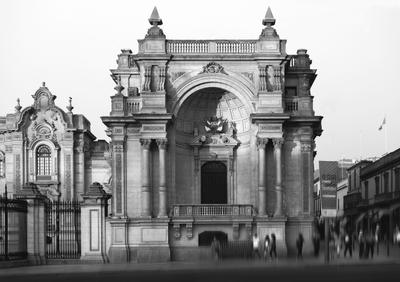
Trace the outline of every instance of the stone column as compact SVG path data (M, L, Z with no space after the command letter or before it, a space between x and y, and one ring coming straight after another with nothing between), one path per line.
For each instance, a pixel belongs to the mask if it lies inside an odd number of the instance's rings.
M308 142L301 144L302 163L303 195L303 213L312 215L313 209L312 211L313 193L313 163L312 148L312 144Z
M283 138L276 138L278 139L273 139L274 150L276 166L276 182L275 186L276 196L276 201L275 216L281 216L283 215L282 204L282 189L281 185L282 181L282 170L281 165L282 167L281 160L281 149L283 142Z
M120 141L113 141L113 206L113 215L117 217L123 217L126 215L125 196L126 198L125 183L125 169L124 142Z
M84 201L81 206L81 248L82 260L103 262L108 262L108 258L106 254L106 220L105 222L107 201L110 197L103 189L102 185L96 182L91 185L90 186L83 197Z
M34 264L46 264L46 227L47 221L46 217L45 204L46 197L41 194L38 189L36 185L32 183L28 183L23 186L23 189L19 190L16 195L17 198L26 200L28 205L27 206L27 223L26 227L27 237L27 257L30 262Z
M158 139L156 140L159 150L159 212L158 217L166 217L167 215L167 198L166 177L166 153L167 139Z
M151 217L151 205L150 182L150 149L151 139L140 139L141 146L142 150L142 156L141 163L142 167L141 184L141 204L142 206L141 211L141 215L145 217Z
M261 215L265 215L266 213L266 195L265 174L265 148L268 141L268 138L257 138L257 145L259 157L259 163L258 168L259 166L258 177L258 197L259 195L258 214Z

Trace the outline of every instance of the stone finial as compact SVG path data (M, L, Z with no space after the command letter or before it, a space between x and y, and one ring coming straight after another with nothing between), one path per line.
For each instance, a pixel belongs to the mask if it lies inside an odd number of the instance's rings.
M159 15L158 12L157 8L155 6L154 8L151 15L149 19L148 19L150 24L154 26L161 25L163 24L162 20Z
M44 82L42 82L42 87L46 87L46 83Z
M69 105L66 107L70 114L71 112L72 114L72 111L74 107L72 105L72 99L73 98L69 97Z
M19 111L23 108L22 107L20 104L20 100L21 99L17 98L17 105L15 106L16 112L21 112Z
M121 84L121 78L122 77L118 76L118 83L116 87L113 88L117 91L116 95L119 96L123 96L122 91L124 88Z
M272 26L274 25L276 21L275 18L274 18L271 10L269 6L268 9L264 18L262 21L262 24L265 26Z

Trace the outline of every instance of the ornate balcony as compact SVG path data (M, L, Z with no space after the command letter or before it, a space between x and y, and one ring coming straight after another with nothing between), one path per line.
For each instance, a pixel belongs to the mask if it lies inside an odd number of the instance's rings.
M374 203L379 205L380 204L384 204L388 203L392 201L399 200L400 198L400 191L396 191L392 192L389 192L377 194L375 195L375 199Z
M171 212L171 217L176 218L190 218L192 217L197 218L222 217L220 218L229 217L251 217L255 215L254 209L252 205L239 205L217 204L205 204L203 205L173 205Z

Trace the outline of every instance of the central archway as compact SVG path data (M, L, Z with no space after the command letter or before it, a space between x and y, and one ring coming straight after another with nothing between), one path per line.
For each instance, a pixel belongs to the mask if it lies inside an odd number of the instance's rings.
M217 161L209 161L202 165L201 170L201 204L227 204L228 197L227 196L227 170L226 166L223 162Z

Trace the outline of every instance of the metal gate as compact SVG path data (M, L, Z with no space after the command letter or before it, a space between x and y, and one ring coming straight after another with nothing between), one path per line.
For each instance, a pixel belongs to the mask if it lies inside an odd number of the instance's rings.
M76 201L50 201L46 203L47 223L47 231L46 257L49 259L79 259L81 254L81 210L80 203Z
M27 256L27 202L19 199L9 199L6 192L3 198L0 195L0 260L8 260L25 259Z

